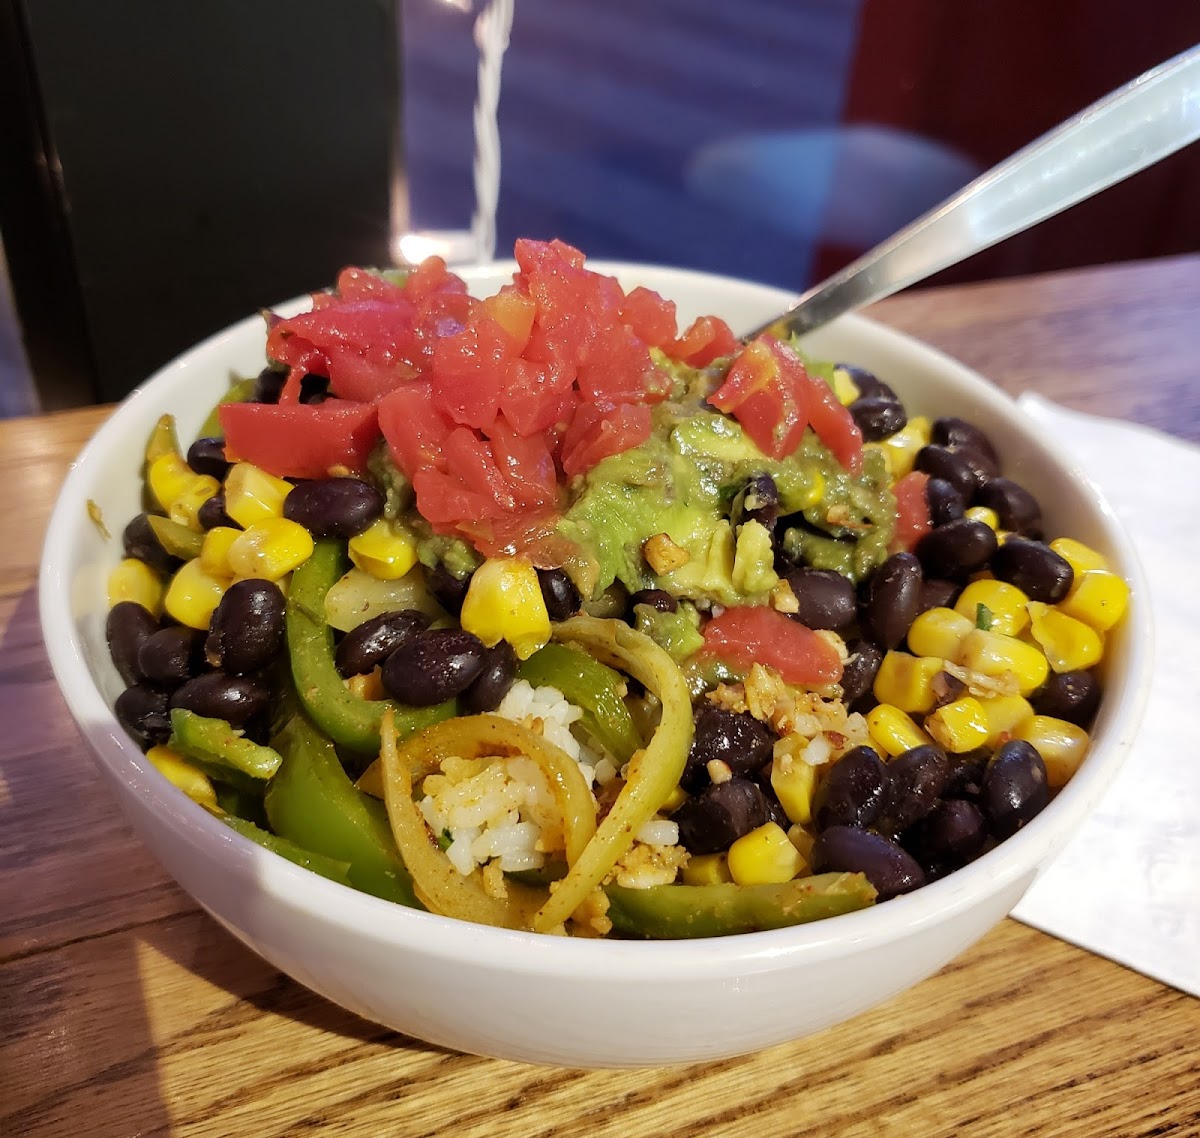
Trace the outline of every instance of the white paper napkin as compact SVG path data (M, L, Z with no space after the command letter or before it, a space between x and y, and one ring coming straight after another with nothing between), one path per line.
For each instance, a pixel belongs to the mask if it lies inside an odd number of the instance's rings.
M1125 765L1091 817L1036 882L1013 913L1016 919L1200 997L1200 448L1151 429L1067 410L1028 392L1018 402L1031 417L1050 432L1100 488L1136 542L1148 582L1156 631L1153 686L1142 727Z

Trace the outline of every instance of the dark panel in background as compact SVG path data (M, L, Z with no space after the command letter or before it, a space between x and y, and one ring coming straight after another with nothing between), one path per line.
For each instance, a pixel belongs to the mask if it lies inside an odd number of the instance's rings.
M15 214L8 194L0 218L31 360L47 409L75 401L82 368L97 400L116 400L180 350L259 307L326 284L343 264L386 262L400 89L395 13L393 0L363 0L337 5L314 0L207 0L202 4L117 0L91 5L65 0L4 0L6 25L20 40L6 44L6 55L23 54L26 83L22 152L5 157L4 180L13 161L34 162L15 178L41 195Z

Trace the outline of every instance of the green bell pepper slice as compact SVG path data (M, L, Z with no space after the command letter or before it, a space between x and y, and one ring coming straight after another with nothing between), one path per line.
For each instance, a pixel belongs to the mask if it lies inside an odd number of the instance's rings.
M349 884L364 892L412 907L419 907L409 876L393 840L384 805L358 790L342 768L334 744L303 715L297 715L273 741L283 759L265 794L265 810L273 832L300 848L346 864Z
M613 930L624 935L657 939L677 939L731 935L787 927L857 910L873 904L877 893L864 876L857 873L826 873L777 884L743 885L728 883L694 886L672 884L639 889L610 884L605 887Z
M343 543L327 538L316 542L312 556L292 573L285 613L288 652L297 696L308 717L338 745L362 754L378 755L380 748L380 725L384 711L393 707L398 740L402 740L415 732L456 714L455 700L430 707L408 707L389 700L363 700L349 691L335 665L333 629L326 622L324 604L329 589L339 580L348 567Z
M569 702L580 707L583 713L579 722L614 758L618 766L624 765L643 744L623 697L626 681L616 670L597 660L582 649L566 644L551 642L520 664L517 675L534 687L549 686L559 690Z
M193 764L214 780L247 792L261 791L264 783L275 774L281 763L281 755L272 748L258 744L242 735L225 720L201 716L183 708L173 708L170 713L171 727L169 746L186 756Z
M291 862L347 887L353 887L349 874L348 863L324 856L302 848L295 843L261 828L252 822L233 814L221 813L217 815L230 829Z

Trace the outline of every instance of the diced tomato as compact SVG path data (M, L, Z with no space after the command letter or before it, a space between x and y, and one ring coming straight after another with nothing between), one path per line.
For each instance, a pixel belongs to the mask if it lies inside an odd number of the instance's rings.
M810 423L817 436L846 470L853 474L859 474L862 469L863 455L861 430L855 422L848 408L839 401L830 384L820 377L809 375L797 358L797 362L807 384L807 401ZM781 350L792 354L787 348Z
M419 511L437 533L453 533L463 519L486 519L496 512L495 503L486 495L470 489L458 474L429 466L417 470L412 479Z
M703 316L696 319L683 334L668 350L669 355L695 367L705 367L716 359L735 355L742 349L742 342L737 338L724 320L713 316Z
M557 472L545 436L541 434L523 437L516 432L503 416L499 416L488 433L494 461L506 479L509 488L520 506L533 511L548 509L557 505L558 495Z
M585 404L579 408L563 439L562 448L562 466L567 475L572 476L585 472L606 457L623 452L646 441L650 437L652 426L650 407L644 405L624 404L614 407L605 407Z
M573 385L574 370L561 363L539 363L524 359L507 361L503 392L499 399L500 410L517 433L526 437L531 437L568 420L579 399Z
M359 267L346 267L339 273L335 287L336 300L344 301L357 300L378 300L395 305L408 303L403 284L395 284L376 273ZM320 293L314 296L314 307L328 307L329 300L319 305L317 300Z
M466 284L461 278L449 271L443 258L436 256L430 256L410 270L403 287L404 295L412 302L418 304L437 293L466 294Z
M618 318L645 344L667 350L674 346L677 332L676 305L652 290L639 286L627 293L620 305Z
M421 468L445 467L444 443L454 427L453 423L432 405L429 380L416 380L402 385L378 402L379 428L388 444L391 455L398 468L411 480Z
M725 380L708 401L720 410L735 417L762 451L771 457L782 458L792 453L799 445L808 422L807 387L798 380L792 361L799 365L793 354L784 355L781 345L767 337L761 337L744 348L730 369Z
M733 414L760 448L771 457L782 458L792 453L800 444L806 424L810 426L844 468L857 475L862 469L862 436L848 409L841 404L826 381L810 375L795 352L770 336L761 336L742 350L721 386L708 401L724 412Z
M434 405L455 422L471 427L486 429L495 421L510 351L510 341L498 324L487 315L479 314L460 332L437 341L434 347L430 379Z
M928 474L920 471L912 471L893 484L892 492L896 500L896 526L889 552L912 551L920 539L932 529L932 525L927 495Z
M507 339L509 354L519 356L527 346L536 314L536 307L530 298L521 294L514 286L509 285L482 302L482 308L499 327Z
M757 663L772 667L790 684L818 686L837 681L841 677L842 665L836 649L812 630L769 607L762 606L729 608L707 622L703 630L704 652L744 667Z
M375 405L341 400L329 400L321 404L292 404L228 403L220 406L218 413L225 440L226 456L232 461L247 461L278 477L323 478L338 468L358 474L366 470L368 457L379 435Z
M620 325L610 325L595 331L589 343L584 348L578 363L577 380L580 391L586 401L614 404L640 402L649 394L647 381L653 369L647 346L632 331Z

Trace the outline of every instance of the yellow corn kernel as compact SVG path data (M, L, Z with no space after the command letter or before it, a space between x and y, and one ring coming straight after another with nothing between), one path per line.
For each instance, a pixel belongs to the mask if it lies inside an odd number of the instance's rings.
M215 526L205 534L199 555L202 569L214 576L231 578L235 575L229 561L229 550L233 543L244 531L232 527Z
M1066 784L1079 766L1087 752L1089 740L1087 732L1082 728L1069 722L1049 716L1033 715L1014 731L1014 738L1022 739L1032 744L1041 756L1046 767L1048 783L1051 788L1057 788Z
M1079 541L1069 538L1057 538L1050 542L1050 548L1065 559L1077 575L1092 570L1101 570L1109 568L1107 560L1101 553Z
M806 866L811 865L812 859L812 853L816 838L814 834L803 826L794 823L787 829L787 836L805 861Z
M160 744L149 749L145 756L165 778L195 802L213 808L217 808L217 797L212 782L205 773L188 762L186 758L170 747Z
M1016 680L1020 694L1027 696L1042 685L1049 672L1049 665L1044 655L1036 646L998 632L976 629L965 635L954 661L981 674L998 678L1011 674Z
M175 574L167 588L164 600L164 608L169 615L181 624L196 629L203 630L208 628L213 613L229 584L229 579L214 576L204 571L198 557L183 564Z
M917 455L922 448L930 443L931 425L929 419L923 416L918 416L908 420L907 425L884 439L880 444L886 459L890 476L894 482L913 471Z
M812 821L812 804L817 778L817 768L795 755L785 753L776 756L771 766L771 785L790 822L803 825Z
M729 868L727 856L724 852L692 856L682 870L681 877L684 885L709 885L733 882Z
M1087 669L1096 664L1103 656L1104 644L1101 634L1087 624L1040 602L1030 602L1028 608L1031 619L1031 635L1040 646L1052 669L1058 673Z
M410 531L401 523L380 517L364 531L349 540L348 549L351 560L361 570L380 580L397 580L405 576L414 566L417 560L416 542Z
M282 517L272 517L252 524L232 541L227 551L227 561L235 578L261 578L276 582L307 561L313 552L314 541L309 531L298 523Z
M1018 727L1033 716L1033 709L1029 701L1022 696L1014 694L989 697L980 701L986 721L987 731L986 745L994 748L1011 738Z
M727 855L729 871L733 881L740 885L783 883L792 879L806 867L804 858L788 838L786 833L776 822L769 822L737 839L730 847Z
M488 558L473 574L461 611L460 620L463 629L476 635L489 647L503 639L510 643L519 659L526 659L548 642L551 632L551 624L536 572L526 558Z
M987 718L979 700L968 696L942 706L925 717L923 727L941 747L953 753L962 753L976 749L986 743L988 732Z
M907 632L907 643L911 652L919 656L953 659L963 639L975 626L975 621L947 607L935 607L918 614Z
M667 797L660 808L660 812L665 815L670 816L684 804L688 799L687 793L680 787L676 786Z
M873 686L873 694L880 703L893 705L902 711L923 713L929 710L935 701L935 693L932 686L932 679L943 669L944 661L942 657L916 657L900 651L893 650L886 653L876 675Z
M1029 624L1029 617L1026 607L1030 599L1021 589L1011 584L990 577L970 582L963 590L955 604L954 610L971 621L973 626L977 625L980 604L986 609L991 621L990 630L1010 636L1017 636Z
M980 506L965 509L964 516L969 519L982 522L994 531L998 531L1000 527L999 515L991 508Z
M895 757L915 747L931 742L930 737L903 711L892 705L880 703L866 715L868 729L871 739L885 755Z
M187 464L182 456L174 452L167 452L154 459L147 468L146 479L152 495L162 509L167 512L173 502L188 491L198 476Z
M168 515L170 519L196 532L201 532L203 528L198 519L200 508L221 489L221 484L217 479L209 475L194 475L191 484L168 505Z
M836 367L833 374L833 390L839 401L844 405L848 406L860 397L861 391L849 372L844 367Z
M122 601L130 601L140 604L156 616L161 615L164 592L164 585L158 574L147 563L135 558L125 558L110 573L107 584L107 596L109 609Z
M1077 573L1070 592L1056 607L1062 612L1088 625L1099 632L1107 631L1120 621L1127 608L1130 592L1128 585L1118 574L1101 568Z
M250 463L241 462L233 465L226 475L224 486L226 514L245 529L257 522L273 517L282 517L285 499L292 488L291 484L266 472Z

